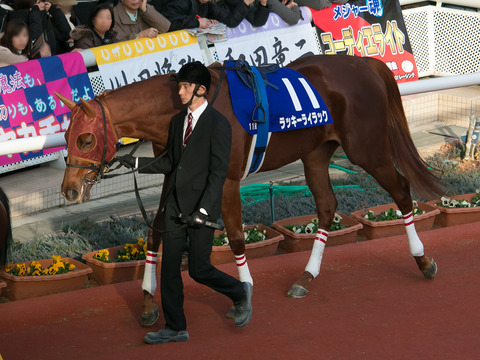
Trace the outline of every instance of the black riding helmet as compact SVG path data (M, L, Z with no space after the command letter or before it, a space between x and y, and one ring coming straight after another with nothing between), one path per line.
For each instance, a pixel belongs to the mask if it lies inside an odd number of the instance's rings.
M196 91L202 84L206 89L205 95L208 92L211 84L211 77L210 73L206 67L199 61L188 63L182 66L178 73L172 75L171 79L180 82L187 82L197 84ZM195 90L194 94L198 96Z

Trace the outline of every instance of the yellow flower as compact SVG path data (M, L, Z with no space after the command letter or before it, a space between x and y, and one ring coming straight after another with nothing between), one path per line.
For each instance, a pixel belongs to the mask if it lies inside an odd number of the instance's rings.
M13 263L8 263L5 269L5 270L7 273L11 271L11 266L12 268Z
M143 246L143 250L146 254L147 250L147 243L145 242Z
M109 255L109 251L105 249L104 251L103 249L103 254L107 256Z
M49 271L49 269L44 269L41 271L42 275L48 275Z
M107 262L111 261L109 259L109 256L105 256L105 261Z
M35 268L37 263L36 261L32 261L30 265L30 267Z
M57 271L59 268L64 268L65 270L65 266L64 263L60 261L61 262L58 262L54 265L57 267Z
M51 266L48 270L48 274L52 275L56 274L57 270L58 270L55 266Z
M60 262L62 262L62 259L60 255L53 255L52 257L55 261L55 263Z
M66 263L68 264L68 271L71 271L76 268L76 266L70 263Z
M32 269L30 266L27 270L27 274L31 275L30 274Z
M33 270L35 271L31 274L34 276L38 276L42 274L41 273L39 270Z
M37 262L35 266L35 270L41 270L41 268L42 268L40 263Z
M130 252L133 250L134 246L133 244L126 244L124 247L124 249Z
M131 254L134 258L139 252L137 248L134 248L131 253Z
M144 242L145 242L143 238L139 238L138 243L139 246L143 246Z
M18 276L24 276L25 272L25 269L20 269L18 273Z

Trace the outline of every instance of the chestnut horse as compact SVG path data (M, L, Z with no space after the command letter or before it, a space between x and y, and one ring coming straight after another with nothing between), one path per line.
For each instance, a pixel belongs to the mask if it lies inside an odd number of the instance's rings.
M6 265L7 259L7 253L9 248L12 241L12 232L10 214L9 200L8 199L2 188L0 188L0 271Z
M333 119L333 123L312 128L272 133L261 171L269 171L301 159L304 165L306 181L314 197L319 221L319 230L305 271L289 290L287 295L300 298L307 294L310 282L319 274L322 255L337 206L337 202L330 182L328 169L331 157L340 145L351 162L364 168L392 197L404 216L410 252L426 278L433 278L437 272L434 260L424 255L423 245L417 235L413 222L410 184L421 194L431 196L442 192L437 185L437 178L430 172L414 146L403 109L400 93L391 72L384 63L374 59L345 56L320 56L302 57L287 66L303 74L317 90L325 102ZM79 104L60 96L61 100L72 110L70 132L67 139L69 156L61 191L67 200L81 203L88 200L91 186L101 169L101 158L108 161L115 152L114 145L117 139L124 136L149 140L158 145L166 145L170 119L181 110L177 84L167 75L160 75L106 93L93 100ZM237 260L245 253L240 194L240 181L245 169L252 139L236 119L232 108L228 83L221 84L219 63L209 67L212 77L211 91L206 98L210 101L220 82L220 88L214 105L232 124L232 144L228 174L223 189L222 212L232 250L236 256L240 280L253 282L245 262ZM153 291L144 288L144 315L158 311L153 299ZM155 231L148 244L149 251L157 251L162 235Z

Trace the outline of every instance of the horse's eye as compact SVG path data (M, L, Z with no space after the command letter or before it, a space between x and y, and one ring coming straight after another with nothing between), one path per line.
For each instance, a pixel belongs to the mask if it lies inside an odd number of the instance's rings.
M92 146L93 142L94 141L86 141L83 145L83 147L86 147L84 148Z

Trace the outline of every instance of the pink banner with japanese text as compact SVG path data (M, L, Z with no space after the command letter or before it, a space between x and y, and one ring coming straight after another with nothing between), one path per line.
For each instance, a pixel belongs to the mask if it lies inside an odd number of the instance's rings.
M66 131L70 121L70 110L54 95L55 91L79 103L80 96L85 100L94 99L93 91L82 56L78 53L71 53L62 55L43 58L0 68L0 142L43 135L47 135ZM56 148L33 152L0 156L0 166L11 164L58 151L64 148Z

